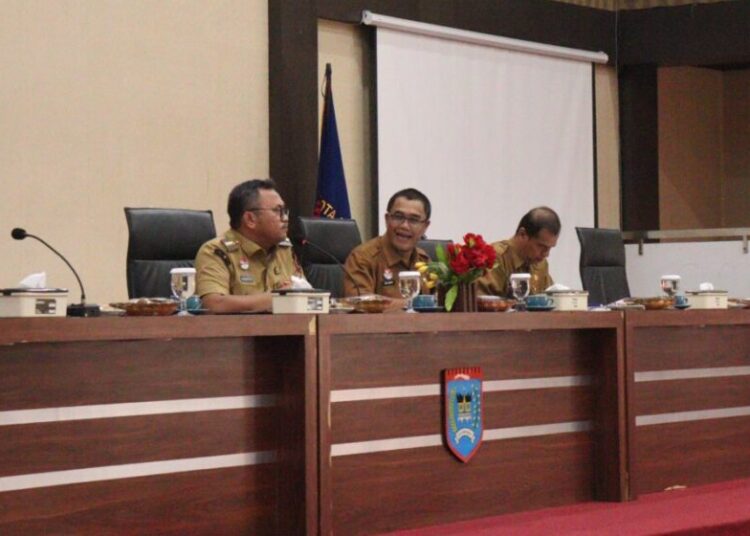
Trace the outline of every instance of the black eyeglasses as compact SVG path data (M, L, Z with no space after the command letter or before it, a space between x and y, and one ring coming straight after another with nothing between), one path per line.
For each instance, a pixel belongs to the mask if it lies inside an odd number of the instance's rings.
M401 225L406 221L410 227L417 227L425 223L427 220L411 216L407 216L399 212L394 213L386 213L387 217L394 223L397 225Z
M289 208L285 206L279 206L271 208L250 208L246 211L270 211L274 212L278 215L280 219L288 219L290 212Z

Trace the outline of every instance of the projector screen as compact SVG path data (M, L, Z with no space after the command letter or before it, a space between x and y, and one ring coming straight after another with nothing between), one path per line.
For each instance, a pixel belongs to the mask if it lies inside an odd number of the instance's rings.
M460 240L466 232L481 233L488 242L511 238L523 214L534 206L547 205L559 212L563 226L557 247L550 252L550 270L555 281L580 290L579 247L574 226L595 227L592 64L588 61L565 59L378 27L377 32L377 110L379 226L382 233L387 201L395 191L412 186L424 192L434 205L428 238Z

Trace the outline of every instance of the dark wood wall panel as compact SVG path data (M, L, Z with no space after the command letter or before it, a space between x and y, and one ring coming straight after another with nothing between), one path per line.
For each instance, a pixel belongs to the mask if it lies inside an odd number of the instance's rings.
M107 534L149 535L165 534L217 535L222 534L277 535L275 515L275 465L258 465L243 467L193 472L9 492L0 494L0 532L4 535L67 534L99 536Z
M750 376L739 376L735 377L708 378L681 380L646 382L635 384L635 399L634 410L636 415L642 415L746 406L750 406Z
M379 533L400 528L418 527L510 512L591 500L594 492L589 485L592 479L592 447L588 434L562 434L553 436L484 442L479 453L470 464L460 466L443 447L437 447L334 458L332 475L335 518L333 522L334 534L350 535ZM458 467L461 471L462 479L446 478L446 474L454 473Z
M621 67L618 74L619 86L621 201L622 229L626 231L656 229L660 229L659 208L658 128L657 89L656 65L636 65Z
M635 448L636 457L631 476L631 484L637 494L659 491L674 485L690 486L748 477L750 472L750 417L729 418L638 427Z
M128 417L6 426L0 436L0 473L4 476L80 468L238 453L278 449L276 433L278 425L278 411L274 408L252 409Z
M416 397L407 398L335 403L332 407L332 443L340 443L400 437L408 431L409 436L425 435L438 433L443 425L443 401L441 397ZM577 387L499 392L485 392L483 396L484 418L484 429L524 426L572 421L591 420L593 416L593 394L589 387ZM368 419L362 419L362 415L367 415Z
M268 344L260 351L255 340L241 338L123 341L114 345L108 342L38 343L0 347L0 410L25 409L60 406L195 398L278 392L280 377L278 366L272 359L258 359L258 354L269 353Z
M747 326L737 325L713 326L710 330L700 325L683 325L685 326L647 327L637 328L637 338L632 341L631 350L631 358L635 371L651 371L680 369L726 367L750 365L750 331Z
M619 62L626 65L648 63L663 65L705 65L746 62L750 61L750 2L743 0L705 4L697 3L689 5L655 9L635 10L620 10L618 19L619 37L618 50Z
M602 355L596 337L589 337L588 333L569 330L550 330L535 333L534 344L529 344L528 333L514 331L502 332L387 334L347 335L335 337L332 342L332 390L410 384L428 384L441 382L440 373L442 369L458 366L482 366L485 380L511 379L590 374L593 362Z

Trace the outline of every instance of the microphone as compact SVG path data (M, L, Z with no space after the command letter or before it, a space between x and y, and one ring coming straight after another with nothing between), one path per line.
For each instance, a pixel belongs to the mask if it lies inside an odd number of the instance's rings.
M355 279L348 273L343 264L339 261L337 257L325 249L318 245L312 242L305 238L298 239L299 244L306 247L309 246L331 259L340 267L345 277L346 277L352 282L359 297L361 294L361 290Z
M91 317L100 316L100 309L98 305L94 304L86 304L86 300L84 288L81 280L78 274L71 264L62 254L41 238L35 235L26 232L26 230L21 228L14 228L11 232L12 238L16 240L22 240L28 237L34 238L43 244L62 259L71 270L76 278L81 290L81 304L68 304L67 311L67 316L82 317Z

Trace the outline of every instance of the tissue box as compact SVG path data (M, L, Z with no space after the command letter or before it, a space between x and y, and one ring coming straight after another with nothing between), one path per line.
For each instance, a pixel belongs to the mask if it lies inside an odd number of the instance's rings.
M552 292L548 293L553 300L554 309L560 311L586 311L588 308L588 297L589 293L586 291L561 291L559 292Z
M67 289L37 289L11 288L9 289L0 289L0 317L66 317L67 299L68 293Z
M685 292L688 302L693 309L727 309L728 305L728 291L693 291L691 292Z
M273 292L272 301L272 310L273 314L287 314L291 313L312 314L325 314L329 313L330 298L330 292L321 290L309 289L286 289Z

